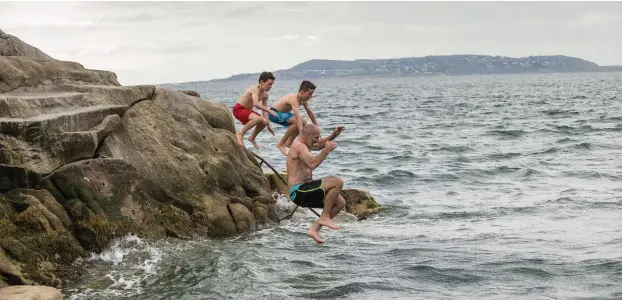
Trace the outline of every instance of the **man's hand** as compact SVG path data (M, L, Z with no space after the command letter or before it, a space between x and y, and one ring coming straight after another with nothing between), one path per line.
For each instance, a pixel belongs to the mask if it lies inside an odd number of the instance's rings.
M345 126L337 126L333 133L335 139L336 138L337 138L345 128L343 127Z
M326 151L328 152L332 152L335 148L336 150L337 144L337 143L330 141L331 142L327 142L324 149L328 150Z
M278 114L273 110L269 109L268 112L272 115L276 117L278 117Z
M274 132L269 123L267 126L267 130L274 136L275 136Z

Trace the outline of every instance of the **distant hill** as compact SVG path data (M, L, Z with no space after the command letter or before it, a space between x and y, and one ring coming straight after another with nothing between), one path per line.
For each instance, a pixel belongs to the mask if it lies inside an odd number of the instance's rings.
M391 59L361 59L349 61L343 60L329 60L317 59L306 61L286 70L281 70L273 72L279 80L296 79L308 79L342 77L395 77L453 75L541 73L584 72L606 72L621 71L621 66L600 66L594 63L579 58L559 55L551 56L533 56L517 58L498 56L474 55L451 55L447 56L433 56ZM211 80L209 82L247 80L257 80L259 73L247 73L232 76L228 78Z

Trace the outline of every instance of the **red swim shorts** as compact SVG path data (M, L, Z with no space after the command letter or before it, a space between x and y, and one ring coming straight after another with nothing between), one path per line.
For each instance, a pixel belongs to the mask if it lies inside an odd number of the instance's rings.
M249 121L249 117L251 113L253 113L259 116L261 116L261 115L254 111L244 107L240 103L236 103L232 110L233 111L233 115L244 125Z

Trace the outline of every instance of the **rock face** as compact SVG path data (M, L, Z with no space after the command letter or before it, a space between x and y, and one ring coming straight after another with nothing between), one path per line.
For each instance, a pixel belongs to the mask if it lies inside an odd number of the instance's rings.
M52 58L38 49L25 43L18 38L4 33L1 29L0 32L0 56L21 56L39 60L54 60Z
M232 234L256 229L260 225L278 222L276 205L262 171L254 157L236 144L233 119L227 107L187 94L148 85L121 87L113 72L86 69L78 63L55 60L36 48L0 31L0 286L38 283L59 287L81 271L68 265L76 259L104 249L112 239L131 233L146 237L171 237L186 238Z
M356 216L358 220L362 220L373 214L378 213L381 207L380 206L371 194L367 191L355 189L346 189L341 191L341 195L346 201L346 205L345 210L352 214Z
M51 287L43 286L13 286L0 289L0 300L59 300L63 299L62 295L59 290Z

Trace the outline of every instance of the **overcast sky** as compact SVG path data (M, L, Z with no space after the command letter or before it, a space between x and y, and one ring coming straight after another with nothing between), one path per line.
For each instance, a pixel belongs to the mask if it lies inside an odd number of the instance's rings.
M88 68L114 71L123 85L194 81L228 77L235 74L286 69L310 59L340 59L413 57L431 55L466 54L501 55L515 57L559 54L579 57L602 65L621 64L622 50L621 2L340 2L58 2L0 2L0 29L19 38L58 59L76 61Z

